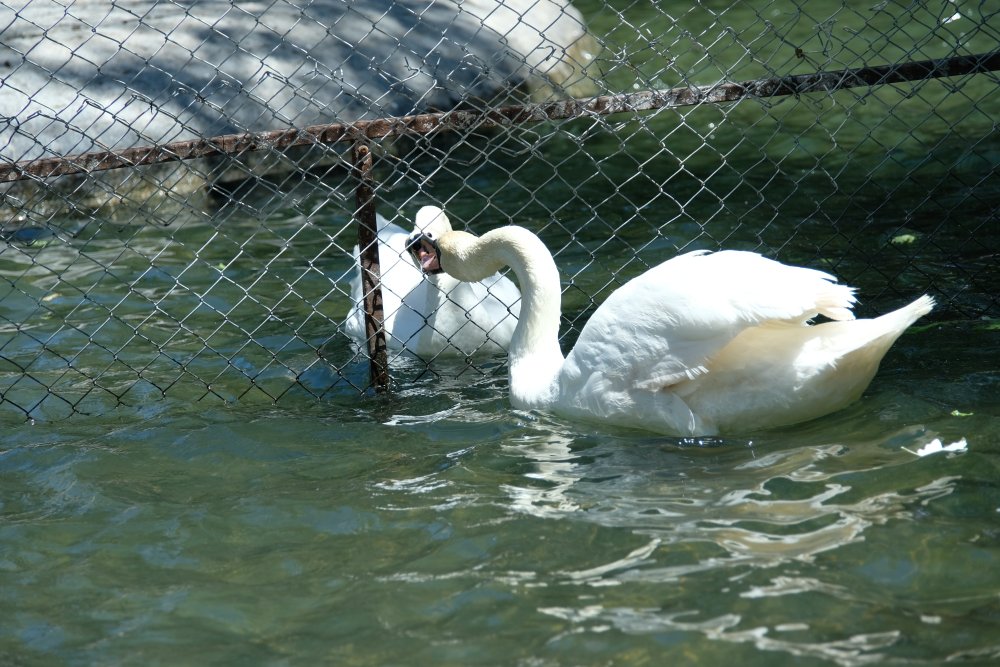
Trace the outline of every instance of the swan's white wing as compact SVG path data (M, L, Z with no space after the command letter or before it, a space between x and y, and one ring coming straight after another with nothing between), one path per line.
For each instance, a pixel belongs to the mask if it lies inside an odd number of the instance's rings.
M377 214L380 268L385 330L390 333L388 344L393 349L406 348L406 343L423 325L423 318L402 304L406 297L421 303L426 300L412 292L429 289L421 272L411 261L405 248L408 232ZM345 329L350 336L360 343L365 340L363 300L358 246L354 246L352 254L354 261L350 279L350 289L353 305L345 324Z
M502 307L506 311L512 312L516 315L519 314L521 297L520 291L514 283L506 277L497 273L481 282L487 289L489 294L489 298L495 301L498 307Z
M421 277L420 271L408 260L405 249L407 232L400 227L388 221L383 216L376 214L377 221L379 248L379 261L383 284L389 283L391 288L394 282L399 289L407 286L412 287ZM357 304L362 298L361 286L360 255L359 249L356 244L352 249L353 265L350 278L351 298ZM397 298L401 298L401 294L397 294Z
M833 283L833 277L816 270L787 266L750 252L726 251L715 253L694 252L679 256L653 268L619 288L591 317L564 365L564 374L581 376L598 374L620 386L656 391L707 372L706 362L745 328L772 321L801 325L819 312L833 319L852 319L853 289Z
M443 283L439 283L447 296L448 302L466 311L465 318L478 323L488 329L494 327L500 322L508 318L512 319L511 326L515 325L520 309L521 294L517 287L507 278L497 273L479 282L471 283L458 281L445 274L439 274L439 281L443 276L448 278L447 286Z
M436 279L441 291L441 304L429 325L448 337L448 342L466 354L470 354L485 346L490 350L507 349L516 326L520 308L520 292L508 278L495 274L479 282L461 282L445 274L439 274Z
M514 285L507 281L514 294L504 289L502 283L490 285L504 279L494 275L481 282L470 283L458 281L447 274L439 274L425 281L426 289L420 293L416 290L404 300L403 311L409 307L414 313L428 313L421 321L422 330L410 348L422 355L455 354L471 355L479 351L505 351L516 326L521 296Z

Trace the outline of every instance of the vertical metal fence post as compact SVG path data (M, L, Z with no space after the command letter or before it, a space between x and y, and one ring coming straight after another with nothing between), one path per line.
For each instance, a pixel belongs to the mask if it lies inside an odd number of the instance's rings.
M358 222L358 242L359 246L367 349L370 365L371 384L377 393L386 393L390 384L384 323L383 302L380 281L379 247L377 237L376 207L373 181L371 173L372 165L371 149L365 141L359 140L353 144L352 159L355 176L358 181L356 199L357 203L356 214Z

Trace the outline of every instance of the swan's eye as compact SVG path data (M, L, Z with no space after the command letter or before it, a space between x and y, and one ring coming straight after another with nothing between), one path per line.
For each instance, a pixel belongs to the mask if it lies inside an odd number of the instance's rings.
M424 235L420 231L415 231L409 235L406 242L406 250L410 252L414 252L419 246Z

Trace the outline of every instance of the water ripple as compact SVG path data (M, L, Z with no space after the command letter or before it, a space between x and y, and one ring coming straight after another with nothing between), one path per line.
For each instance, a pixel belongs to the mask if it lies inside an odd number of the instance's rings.
M611 627L628 634L645 634L669 631L699 632L710 639L734 643L751 643L761 650L784 652L796 657L825 659L846 667L881 663L886 659L881 650L890 647L901 638L897 631L855 634L843 639L824 642L797 641L776 636L780 633L804 629L799 625L788 628L771 628L760 626L747 629L736 629L743 619L737 614L728 614L700 621L684 621L685 617L699 614L695 611L676 612L665 614L659 609L605 608L598 604L581 608L554 607L540 608L538 612L571 622L575 625L588 624L590 632L602 632Z
M903 459L872 465L870 453L862 455L859 468L851 467L847 448L837 445L802 447L774 453L730 467L730 484L720 484L714 479L697 479L691 470L682 483L664 485L645 469L606 475L617 468L600 459L580 464L569 439L553 436L542 442L535 441L515 446L518 452L534 460L533 470L523 477L532 483L504 485L511 511L546 519L563 518L628 528L650 537L653 544L709 542L722 550L697 563L663 568L642 567L645 556L628 568L619 567L616 561L568 575L571 580L607 584L607 578L665 582L700 570L739 565L770 566L791 560L808 562L818 554L858 542L869 527L911 516L911 506L927 503L953 493L958 476L942 476L907 491L892 489L860 495L851 480L859 475L870 475L887 465L902 465ZM821 466L839 458L828 470ZM631 554L621 561L630 562Z

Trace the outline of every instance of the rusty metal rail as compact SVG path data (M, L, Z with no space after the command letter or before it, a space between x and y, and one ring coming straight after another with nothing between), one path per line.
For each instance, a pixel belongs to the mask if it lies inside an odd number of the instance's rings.
M356 193L358 228L358 243L360 254L361 285L364 303L364 315L367 352L370 364L370 381L377 394L389 390L390 378L388 368L386 334L384 328L384 312L381 285L379 251L377 237L376 205L372 172L373 159L370 147L365 141L357 141L352 148L352 159L354 174L358 184Z
M507 126L551 120L653 110L709 103L730 103L744 99L786 96L1000 71L1000 50L987 53L869 67L761 79L742 82L724 82L707 86L674 88L545 103L509 106L483 111L465 110L423 114L250 133L234 134L112 151L102 151L0 164L0 183L28 179L37 179L224 155L236 155L264 149L281 150L292 147L382 138L395 135L419 135L448 131Z

